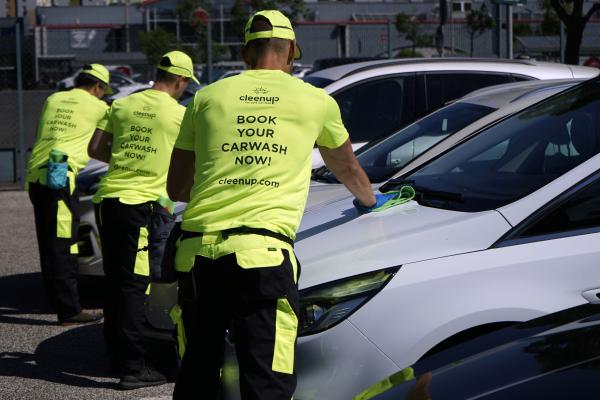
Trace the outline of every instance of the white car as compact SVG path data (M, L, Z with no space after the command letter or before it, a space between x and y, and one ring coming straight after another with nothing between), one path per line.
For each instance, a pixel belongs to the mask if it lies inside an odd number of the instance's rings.
M440 152L436 149L450 147L482 128L575 84L580 81L572 80L533 81L502 85L483 89L477 94L466 97L420 120L362 152L358 157L374 185L375 190L380 183L392 177L396 171L413 158L426 159ZM78 185L81 195L80 207L81 213L81 223L78 240L79 246L79 274L84 275L103 276L102 261L98 229L95 223L94 209L91 199L96 190L99 179L106 171L106 164L94 160L79 174ZM155 328L167 330L172 327L168 314L177 295L171 292L176 290L175 285L155 284L150 296L146 314ZM350 196L349 192L328 173L323 173L319 180L331 182L311 184L307 206L308 211ZM412 153L400 163L389 154L398 154L397 148L413 147L412 142L427 143L432 146L439 140L439 145L428 151L423 147ZM374 168L370 160L394 160L393 164L383 172L381 168ZM176 208L179 213L183 211L185 203L178 203ZM425 151L419 158L420 151Z
M540 80L499 85L478 90L461 98L387 137L369 144L356 151L358 160L376 189L377 185L418 166L483 128L580 82L576 79L538 81ZM314 170L306 210L317 208L348 196L349 192L325 166Z
M385 185L384 190L409 184L418 192L415 200L385 211L359 215L348 198L305 213L295 248L303 268L299 283L301 291L300 331L297 353L298 388L294 397L298 400L323 399L334 400L349 399L366 387L451 343L518 321L523 321L584 303L600 291L600 153L600 77L566 90L483 129L414 171Z
M421 117L426 115L447 103L479 88L506 83L538 79L546 79L591 78L598 75L600 71L595 68L522 60L455 58L438 58L422 59L397 59L372 61L343 65L318 71L305 77L305 81L326 90L339 104L343 121L348 130L355 149L369 142L389 135ZM313 155L313 168L322 165L322 160L316 151Z
M387 138L364 148L356 155L376 189L380 183L400 174L404 167L413 165L412 159L422 160L433 157L442 148L448 148L482 128L581 81L569 79L565 80L532 81L501 85L482 89L473 94L468 95L404 128ZM78 175L78 188L80 192L80 205L81 223L79 231L79 274L84 275L103 275L99 235L95 222L94 209L91 199L96 191L100 177L106 173L107 164L96 160L92 160ZM314 172L306 208L307 212L351 195L348 190L328 171L324 167ZM185 204L181 203L176 206L179 212L183 211ZM382 160L385 165L377 166L378 160ZM439 142L440 146L433 146ZM428 147L435 147L428 151Z

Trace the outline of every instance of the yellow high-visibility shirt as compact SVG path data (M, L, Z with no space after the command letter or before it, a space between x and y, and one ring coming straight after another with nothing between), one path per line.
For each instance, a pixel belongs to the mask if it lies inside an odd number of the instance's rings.
M242 226L267 229L294 238L306 203L310 179L314 143L329 148L339 148L349 137L342 122L338 105L324 90L316 88L282 71L268 70L250 70L236 76L221 80L200 90L187 108L175 148L195 151L195 173L190 202L184 212L182 229L195 232L214 232Z
M48 162L49 154L52 149L56 149L68 155L68 163L75 174L86 165L89 159L87 152L87 146L95 130L97 124L104 116L108 107L104 101L100 100L85 90L75 88L68 91L54 93L47 98L43 107L37 131L37 137L28 164L28 171L27 182L38 182L39 174L37 170Z
M105 198L119 198L123 204L139 204L149 201L154 201L161 197L168 197L166 190L166 182L172 150L176 140L185 108L164 91L149 89L115 101L97 127L113 136L111 155L108 172L102 179L93 201L98 202Z

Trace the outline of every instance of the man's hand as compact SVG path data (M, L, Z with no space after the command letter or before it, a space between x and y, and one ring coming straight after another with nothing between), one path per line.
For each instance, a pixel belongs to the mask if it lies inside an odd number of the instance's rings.
M331 170L339 181L343 183L362 205L372 205L376 203L375 196L371 188L371 184L368 177L356 159L352 149L351 143L348 139L343 145L335 149L331 149L319 146L319 150L327 167Z
M167 191L171 200L185 202L190 202L190 192L194 182L195 164L195 153L191 151L174 148L171 157L169 170L167 180Z
M376 194L375 196L376 202L370 206L366 206L360 203L358 199L354 199L353 203L359 212L363 213L367 213L375 210L382 206L390 200L398 196L398 192L390 192L383 194Z
M413 187L409 186L403 186L398 190L391 191L384 193L379 193L375 195L376 201L372 206L366 206L362 204L356 198L353 203L354 205L360 213L368 213L374 211L382 211L400 204L403 204L413 199L416 193Z

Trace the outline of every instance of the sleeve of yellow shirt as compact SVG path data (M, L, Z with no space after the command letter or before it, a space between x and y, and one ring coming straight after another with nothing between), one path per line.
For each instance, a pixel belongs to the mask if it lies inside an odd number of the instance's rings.
M320 146L332 149L338 148L345 143L349 136L342 120L340 110L338 105L332 97L326 94L326 109L324 121L322 129L316 141L317 145Z
M179 133L174 147L183 150L194 151L194 121L195 115L194 109L195 109L194 105L196 100L194 98L194 101L190 102L185 111L180 127Z
M113 132L112 119L111 117L113 109L111 105L111 107L107 109L103 116L100 120L97 125L97 128L105 132L112 134Z

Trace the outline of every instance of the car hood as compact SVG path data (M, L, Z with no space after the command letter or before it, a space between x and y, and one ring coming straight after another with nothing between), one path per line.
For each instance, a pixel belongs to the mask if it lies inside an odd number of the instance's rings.
M309 212L346 198L353 196L343 184L333 183L324 183L311 181L307 201L305 208L305 212Z
M296 239L296 252L301 263L302 271L299 283L301 289L342 278L380 269L424 260L486 249L511 228L504 218L495 210L476 213L466 213L421 206L414 201L394 207L385 211L359 215L353 206L351 197L321 207L317 207L305 213Z

